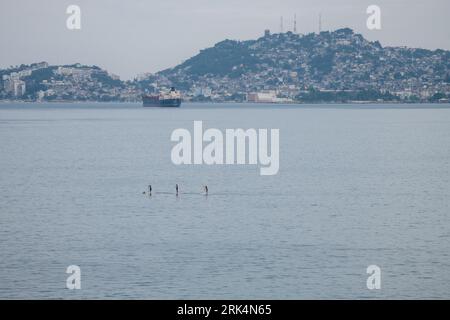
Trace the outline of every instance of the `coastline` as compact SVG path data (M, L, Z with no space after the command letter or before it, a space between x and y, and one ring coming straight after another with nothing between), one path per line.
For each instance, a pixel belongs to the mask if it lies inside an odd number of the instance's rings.
M339 102L291 103L263 103L241 102L194 102L188 101L183 103L179 109L194 109L198 108L205 109L217 109L221 108L244 109L250 108L255 109L264 109L268 108L281 109L315 109L313 108L322 109L326 108L339 109L357 108L360 109L450 109L450 103L437 103L425 102L421 103L395 102L373 102L367 101L343 103ZM138 102L114 101L110 102L92 101L36 101L0 100L0 107L18 107L22 106L33 107L31 106L57 108L58 105L64 108L64 106L78 106L86 108L93 107L106 107L111 106L124 107L126 106L131 107L142 108L142 102ZM154 109L167 109L162 107Z

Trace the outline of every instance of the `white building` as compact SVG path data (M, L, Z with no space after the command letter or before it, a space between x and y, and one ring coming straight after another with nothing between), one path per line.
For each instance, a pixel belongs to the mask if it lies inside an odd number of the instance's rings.
M57 71L56 69L56 74L65 76L72 75L74 68L68 67L58 67Z
M4 77L4 89L6 93L8 93L13 92L14 88L14 80L10 79L10 78L8 75L6 79Z
M266 91L262 92L252 93L247 94L247 101L249 102L262 103L271 103L276 102L277 99L275 91Z
M73 77L75 81L87 81L91 79L91 77L92 71L89 69L73 69L72 72Z
M24 95L26 91L26 85L24 81L20 80L13 80L13 92L14 96L19 97Z
M37 96L38 100L42 100L45 96L45 92L41 90L37 92Z
M212 90L208 87L202 88L204 87L196 87L193 92L194 96L198 96L211 97L212 93Z
M248 102L261 103L285 103L292 102L292 99L285 98L281 98L277 97L277 92L274 90L267 90L267 91L252 93L247 94L247 100Z
M32 74L32 70L31 69L28 69L20 71L18 73L19 78L26 77L26 76L30 76Z

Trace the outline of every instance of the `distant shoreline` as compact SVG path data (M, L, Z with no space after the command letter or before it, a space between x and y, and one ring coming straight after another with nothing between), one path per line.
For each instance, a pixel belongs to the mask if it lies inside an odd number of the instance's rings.
M392 101L360 101L338 102L325 102L320 101L314 102L251 102L242 101L244 102L230 101L183 101L183 104L234 104L257 105L313 105L318 104L322 105L327 104L333 105L346 104L355 105L372 104L377 105L390 104L403 105L401 104L422 105L443 105L450 104L450 102L414 102ZM72 104L86 104L90 103L101 104L142 104L142 101L108 101L86 100L87 101L79 100L75 101L67 100L36 101L25 100L0 100L0 104L7 104L5 103L14 104L55 104L59 103Z
M262 103L240 102L183 102L181 109L185 106L201 106L212 105L217 106L224 105L224 107L235 107L242 106L242 108L251 107L269 107L292 108L322 108L326 107L343 108L348 107L363 106L368 109L378 109L386 107L394 109L396 108L400 109L402 108L409 109L413 108L420 109L450 109L450 103L415 102L417 103L400 102L351 102L345 103L337 102L333 103L329 102L299 103ZM31 105L44 106L71 105L89 106L87 105L102 106L106 106L111 105L115 106L126 105L140 107L142 106L142 102L132 102L114 101L110 102L92 101L43 101L39 102L33 101L20 101L14 100L10 101L4 100L0 100L0 106L15 106L19 107L20 105L33 106ZM165 109L163 108L154 108L157 109Z

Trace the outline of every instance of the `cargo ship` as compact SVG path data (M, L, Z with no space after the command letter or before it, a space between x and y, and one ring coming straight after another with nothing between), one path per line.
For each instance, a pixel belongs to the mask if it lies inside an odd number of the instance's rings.
M142 100L143 98L143 107L180 107L182 101L180 92L176 90L172 87L169 92L161 92L155 95L143 95Z

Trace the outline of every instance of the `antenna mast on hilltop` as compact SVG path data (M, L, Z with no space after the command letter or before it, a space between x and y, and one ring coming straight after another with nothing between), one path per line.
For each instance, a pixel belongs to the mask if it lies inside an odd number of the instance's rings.
M323 14L319 13L319 35L322 31L322 15Z
M296 14L294 14L294 27L293 32L296 33L297 33L297 25Z
M281 16L280 19L280 33L283 33L283 16Z

